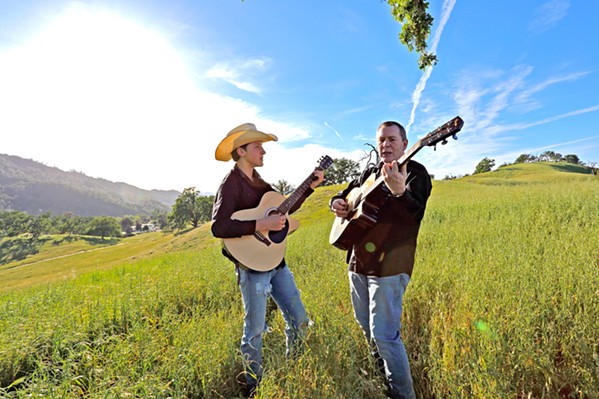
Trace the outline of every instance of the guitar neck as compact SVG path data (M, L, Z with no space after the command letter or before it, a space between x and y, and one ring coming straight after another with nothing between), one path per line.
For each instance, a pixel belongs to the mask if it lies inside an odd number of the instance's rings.
M283 202L277 209L277 211L284 215L288 212L303 195L307 190L310 186L310 185L316 178L314 174L312 174L305 179L294 191L290 196L286 198Z
M423 148L423 146L421 140L420 140L414 145L406 152L404 154L397 162L398 162L399 166L403 166L406 163L419 151Z

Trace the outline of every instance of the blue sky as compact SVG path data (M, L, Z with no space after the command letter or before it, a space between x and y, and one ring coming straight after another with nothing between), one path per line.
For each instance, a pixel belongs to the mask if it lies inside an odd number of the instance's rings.
M247 0L114 1L0 0L0 152L28 158L53 166L148 189L176 189L195 187L202 192L214 192L232 164L215 161L214 148L233 126L252 121L261 130L279 135L279 142L264 145L267 152L261 175L270 182L284 179L298 186L323 154L359 160L374 140L376 127L384 120L397 120L408 128L409 145L458 114L466 121L458 140L433 150L426 147L415 156L436 178L471 173L483 157L495 159L497 165L515 160L522 153L537 155L547 150L578 155L583 162L599 162L599 40L599 2L562 0L536 1L430 1L429 10L435 19L428 46L438 55L439 64L424 72L417 68L417 54L409 52L397 39L402 26L391 18L388 3L374 0L329 0L325 1Z

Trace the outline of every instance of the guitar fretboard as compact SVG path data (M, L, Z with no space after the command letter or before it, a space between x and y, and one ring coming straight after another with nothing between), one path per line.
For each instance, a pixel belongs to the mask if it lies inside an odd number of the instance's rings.
M286 214L293 206L302 196L307 190L310 186L310 184L314 181L316 177L312 174L308 178L307 177L301 185L288 197L285 200L276 210L282 214Z

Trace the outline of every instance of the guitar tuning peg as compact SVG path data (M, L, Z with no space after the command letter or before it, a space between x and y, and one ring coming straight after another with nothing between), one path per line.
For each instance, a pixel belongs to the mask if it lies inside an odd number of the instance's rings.
M455 134L451 137L455 140L458 140L458 138L456 134Z
M442 145L446 145L447 144L447 140L443 140L441 143Z
M435 150L433 151L436 151L437 145L435 142L433 149Z

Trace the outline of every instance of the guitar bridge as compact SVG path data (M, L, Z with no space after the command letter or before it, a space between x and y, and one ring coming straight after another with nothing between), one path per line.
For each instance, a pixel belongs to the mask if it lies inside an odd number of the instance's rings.
M254 235L258 241L259 241L267 246L270 246L271 244L270 240L269 240L260 232L258 231L254 233Z

